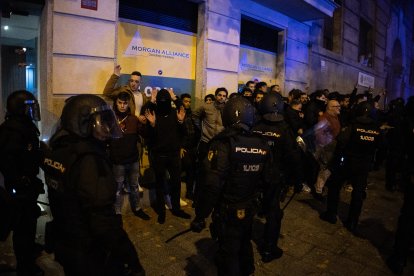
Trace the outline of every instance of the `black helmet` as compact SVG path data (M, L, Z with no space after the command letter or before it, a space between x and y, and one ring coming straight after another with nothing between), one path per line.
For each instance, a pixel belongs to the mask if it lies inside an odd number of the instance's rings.
M355 116L358 117L371 117L371 116L373 113L374 108L374 104L370 101L363 101L356 105L355 110Z
M255 122L256 109L254 107L248 100L243 97L234 97L230 99L225 105L223 111L222 117L223 125L226 127L235 126L239 126L246 130L250 130Z
M281 121L284 119L283 114L284 108L284 104L282 96L278 93L272 93L264 96L264 97L260 103L258 108L260 113L265 120L275 122Z
M123 136L114 113L110 106L101 98L95 95L85 94L83 95L74 96L68 99L63 109L61 117L61 128L64 129L81 137L94 137L100 140L105 140L111 138L119 138Z
M32 93L25 90L20 90L14 92L8 96L7 101L7 117L16 116L28 116L32 120L36 121L40 121L40 110L39 105L37 100Z

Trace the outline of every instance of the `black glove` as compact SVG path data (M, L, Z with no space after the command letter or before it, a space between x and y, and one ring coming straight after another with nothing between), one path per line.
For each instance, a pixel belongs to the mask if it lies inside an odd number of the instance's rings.
M206 226L205 220L204 219L200 219L196 217L192 222L191 221L190 227L193 232L200 233Z

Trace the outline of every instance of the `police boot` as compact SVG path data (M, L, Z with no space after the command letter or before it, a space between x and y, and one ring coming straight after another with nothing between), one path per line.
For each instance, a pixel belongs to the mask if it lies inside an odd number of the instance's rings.
M390 256L386 261L387 265L389 268L394 274L401 275L403 274L403 270L406 264L406 260L394 254L395 255Z
M359 236L358 227L358 220L356 220L348 218L344 223L345 228L350 232L357 236Z
M262 253L262 260L265 264L266 263L273 261L273 260L281 258L283 254L283 250L277 246L270 249L265 249Z

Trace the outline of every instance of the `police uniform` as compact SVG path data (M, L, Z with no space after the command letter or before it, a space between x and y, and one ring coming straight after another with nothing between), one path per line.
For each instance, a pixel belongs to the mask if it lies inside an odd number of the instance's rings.
M131 271L144 273L135 249L126 232L122 228L121 216L115 214L114 204L117 186L115 181L110 162L105 151L105 143L93 138L89 132L90 127L86 124L82 130L76 129L76 122L88 122L92 121L90 113L85 111L97 109L96 105L104 105L103 100L96 96L90 95L81 95L73 98L66 104L61 119L63 127L55 133L50 142L51 149L46 153L43 163L53 221L47 226L45 239L49 248L54 250L56 259L64 268L66 275L123 275L125 264ZM109 113L100 118L109 117ZM74 122L73 127L67 121ZM69 115L69 119L64 118Z
M280 233L281 221L283 217L283 213L280 207L280 201L281 193L284 183L287 179L298 187L303 182L303 176L301 162L300 151L292 132L291 128L284 121L272 122L262 119L257 125L253 127L253 132L261 135L266 139L271 149L272 153L271 177L269 178L272 182L268 184L263 192L263 204L262 209L266 216L266 222L264 232L264 245L262 255L264 263L281 256L282 252L277 246Z
M332 169L333 173L329 180L329 184L327 204L327 212L321 217L330 218L332 223L336 222L336 218L339 200L340 191L343 183L348 178L353 188L351 201L349 211L348 218L345 225L350 231L355 231L357 226L364 199L366 198L366 191L368 174L373 158L375 151L379 144L379 140L381 139L379 126L374 120L367 116L358 116L350 127L343 129L337 138L337 152L335 156Z
M43 184L41 180L37 178L41 157L39 146L39 131L29 115L21 114L11 114L13 108L9 106L10 99L18 97L22 95L29 99L34 99L33 95L26 91L19 91L13 93L8 99L8 113L5 121L0 127L0 170L4 177L5 191L5 196L10 205L5 208L10 208L7 214L3 214L4 209L0 211L2 239L6 239L10 231L13 231L13 247L17 263L17 271L18 275L31 275L34 271L34 261L39 251L35 245L35 240L37 220L40 214L40 209L37 205L38 194L43 192Z
M392 271L397 274L402 274L404 268L406 264L414 234L414 98L410 97L406 106L406 115L404 132L406 155L405 161L406 165L405 169L407 174L407 178L404 178L405 190L404 202L400 212L400 216L398 221L398 225L395 236L395 241L393 253L387 260L387 264Z
M259 137L239 130L228 128L213 139L205 162L206 168L205 182L202 186L198 204L196 208L196 219L205 219L213 210L216 217L214 221L217 230L219 249L216 259L219 275L248 275L254 272L254 265L252 245L250 241L252 228L253 218L257 210L257 201L260 184L268 170L267 165L269 153L269 148L266 142Z

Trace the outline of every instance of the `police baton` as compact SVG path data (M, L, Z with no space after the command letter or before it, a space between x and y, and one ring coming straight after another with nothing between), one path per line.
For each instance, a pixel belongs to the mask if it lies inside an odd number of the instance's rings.
M165 243L168 243L173 240L180 236L181 236L187 233L192 231L190 227L189 229L184 230L176 234L165 241Z
M284 211L293 199L298 192L295 191L289 199L288 201L281 210Z

